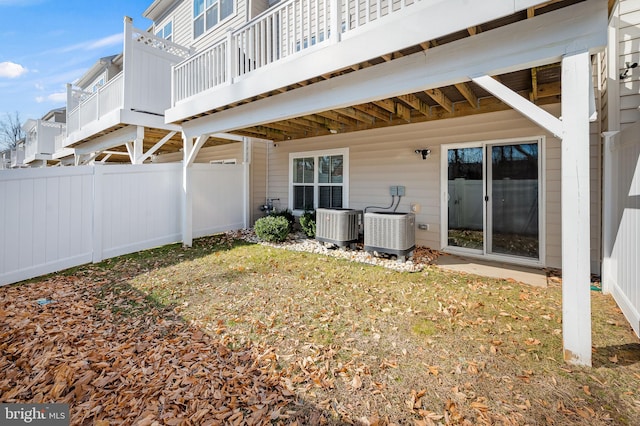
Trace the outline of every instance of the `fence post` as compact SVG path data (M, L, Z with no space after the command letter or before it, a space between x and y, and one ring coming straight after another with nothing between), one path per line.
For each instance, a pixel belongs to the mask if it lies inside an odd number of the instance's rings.
M103 223L103 204L104 192L103 187L102 168L95 165L91 165L93 186L93 213L93 226L92 230L93 240L93 249L92 262L97 263L103 260L103 248L102 233L104 224Z
M133 60L134 49L132 44L133 24L133 19L125 15L124 22L124 35L123 58L123 103L122 108L126 110L128 109L132 109L132 98L131 94L133 93L131 81L133 74L136 70L133 69L135 64Z

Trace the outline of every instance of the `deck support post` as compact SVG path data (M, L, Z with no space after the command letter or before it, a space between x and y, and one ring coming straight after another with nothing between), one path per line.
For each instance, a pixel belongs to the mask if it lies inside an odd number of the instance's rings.
M244 181L243 190L243 227L248 229L250 221L250 196L251 192L250 181L250 173L252 145L251 139L243 136L243 177Z
M183 132L183 192L182 225L183 247L191 247L193 240L193 192L191 187L192 183L192 172L191 167L199 151L209 137L208 135L199 136L194 142L194 138L186 136Z
M591 366L592 355L590 288L590 231L589 130L589 86L593 84L590 78L590 55L586 50L565 55L562 59L562 110L563 134L561 159L562 251L562 304L564 360L570 364Z
M140 164L144 161L143 154L144 130L144 126L136 126L136 135L135 139L131 142L126 142L126 147L130 158L131 164Z
M183 133L183 168L182 203L182 241L184 247L191 247L193 239L193 225L192 202L191 175L189 160L189 156L193 149L193 138L187 137Z
M589 51L585 51L565 55L562 60L562 120L558 119L487 75L472 77L473 81L524 115L561 139L562 153L561 167L562 171L562 289L564 358L567 363L579 365L591 365L591 320L590 297L590 204L589 171L589 122L593 115L591 68Z

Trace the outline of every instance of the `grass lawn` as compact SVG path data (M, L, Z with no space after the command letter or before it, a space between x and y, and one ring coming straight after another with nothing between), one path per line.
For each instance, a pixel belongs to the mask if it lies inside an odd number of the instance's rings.
M634 425L640 418L640 343L610 296L592 291L593 368L572 367L562 361L561 284L542 289L516 283L446 272L430 266L418 273L404 273L320 255L288 251L218 236L196 240L190 250L174 245L114 259L0 289L0 402L69 402L73 424L300 424L375 424ZM35 300L44 298L56 302L39 306Z

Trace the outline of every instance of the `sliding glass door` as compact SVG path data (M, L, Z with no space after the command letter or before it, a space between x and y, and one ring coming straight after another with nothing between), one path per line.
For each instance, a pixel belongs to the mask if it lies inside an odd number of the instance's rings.
M541 139L515 142L485 143L472 145L446 147L446 190L447 209L446 246L452 251L464 253L521 258L525 260L539 261L541 244L540 231L540 178L541 170L540 153Z

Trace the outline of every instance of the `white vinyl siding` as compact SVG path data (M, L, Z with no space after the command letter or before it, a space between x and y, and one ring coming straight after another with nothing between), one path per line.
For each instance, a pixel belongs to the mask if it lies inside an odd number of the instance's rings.
M193 0L193 35L195 40L223 22L228 18L233 15L235 7L235 0Z
M622 74L626 68L626 64L640 63L640 0L621 0L619 3L619 13L617 33L617 46L612 46L617 48L618 66L618 75ZM620 128L621 130L631 125L640 119L640 111L638 107L640 104L640 66L629 70L626 78L620 80L619 90L620 98L619 103L620 115Z
M439 249L443 247L440 236L440 205L441 201L440 180L440 166L441 145L476 141L545 136L546 140L544 177L546 209L545 214L546 257L543 261L547 267L561 268L561 198L560 141L515 111L499 112L417 124L400 126L279 143L270 150L268 195L280 199L282 205L289 205L289 180L290 154L307 150L328 150L345 147L349 147L349 207L359 209L372 205L386 205L390 204L389 186L402 185L406 187L406 196L402 198L397 211L409 211L412 203L419 204L420 208L416 215L416 224L429 224L429 230L416 230L417 244ZM431 155L425 160L414 151L420 148L431 148ZM594 246L599 247L599 232L595 228L592 238ZM560 110L559 104L545 108L557 116Z
M183 46L193 46L198 52L208 47L223 39L226 35L229 28L237 29L243 25L248 21L248 13L251 12L252 16L256 16L267 8L266 2L259 2L252 7L251 11L247 10L248 2L244 0L234 0L234 11L231 16L196 39L194 39L193 26L194 26L193 7L193 0L186 0L181 2L171 11L173 22L173 42ZM159 26L167 23L170 19L164 18L155 23Z

